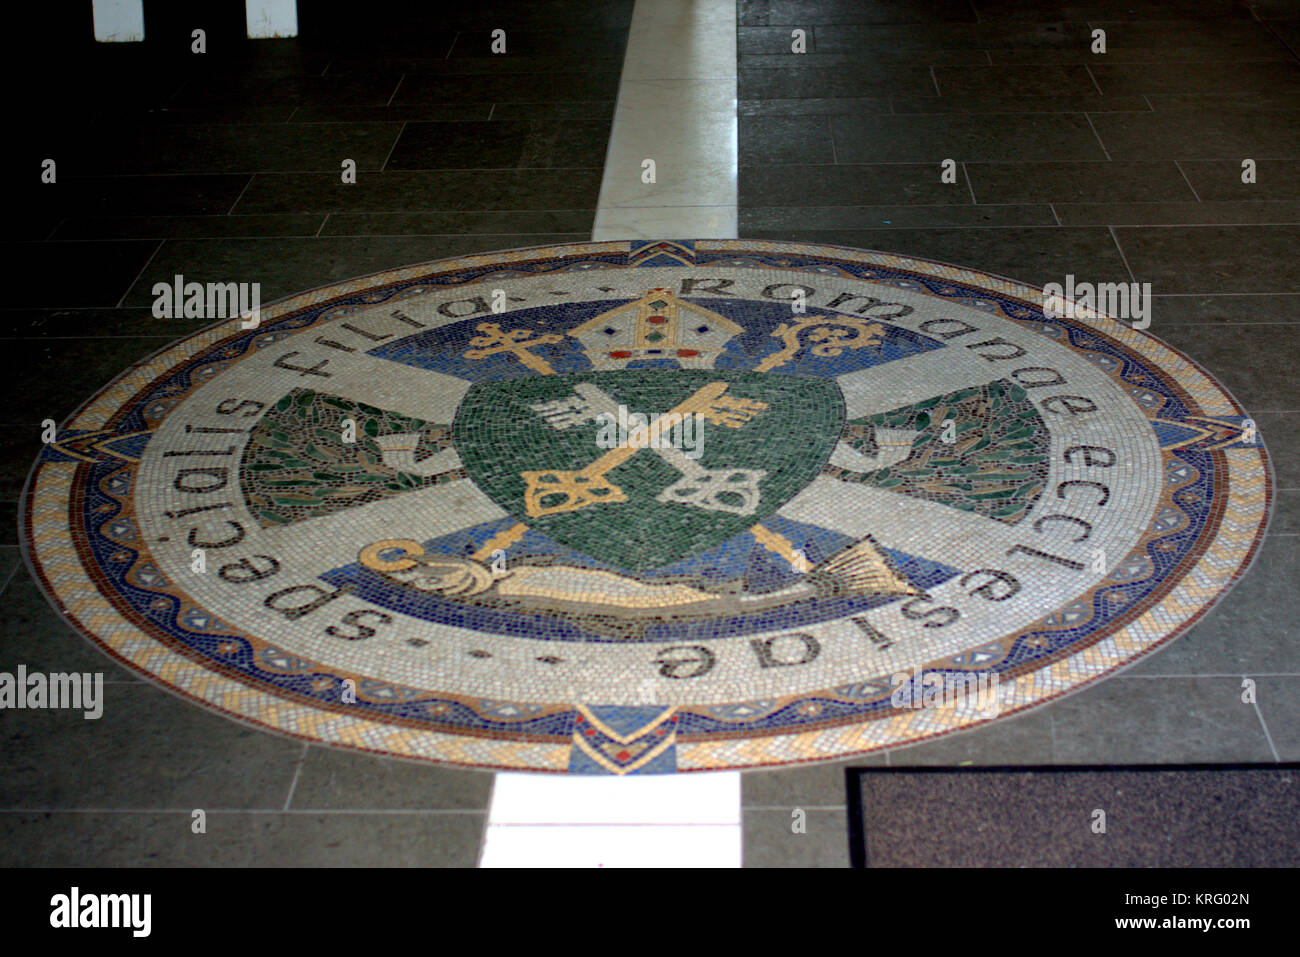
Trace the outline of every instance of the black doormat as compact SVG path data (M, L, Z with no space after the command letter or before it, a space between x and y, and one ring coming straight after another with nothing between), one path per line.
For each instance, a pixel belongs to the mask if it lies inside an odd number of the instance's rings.
M851 864L856 867L1289 867L1300 865L1300 763L1268 765L1167 765L1122 767L960 768L848 768L847 775Z

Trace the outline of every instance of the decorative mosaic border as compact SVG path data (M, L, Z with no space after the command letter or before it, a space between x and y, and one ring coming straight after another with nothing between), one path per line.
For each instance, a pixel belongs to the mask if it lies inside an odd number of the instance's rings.
M529 741L439 732L302 704L234 680L235 676L161 644L120 613L88 578L68 528L77 462L38 462L24 494L24 553L39 583L66 618L100 648L163 687L254 726L320 742L405 757L483 767L561 771L573 769L574 739ZM1248 568L1268 521L1272 484L1270 465L1262 447L1214 450L1216 481L1226 477L1228 492L1210 545L1161 600L1113 634L1072 655L1003 680L999 688L1000 717L1048 701L1125 667L1190 627ZM774 765L841 757L950 733L990 720L946 708L925 708L849 724L809 725L798 733L764 733L758 728L701 738L663 726L654 747L619 772L675 769L655 760L673 745L676 771ZM973 295L992 293L1029 304L1042 301L1035 287L946 264L842 247L735 240L694 242L695 261L740 266L751 256L759 268L824 272L836 266L877 266L964 286ZM296 312L370 291L377 301L387 299L381 289L412 281L448 277L468 271L490 276L515 265L596 260L618 269L628 264L630 251L648 244L620 242L569 244L463 257L376 274L291 297L264 309L262 330ZM222 323L167 348L128 370L69 419L62 430L99 430L163 374L223 342L245 335L235 321ZM1232 398L1192 361L1156 339L1102 316L1093 317L1089 329L1157 365L1207 417L1239 417L1244 414ZM595 714L586 714L589 730L613 741L625 740Z

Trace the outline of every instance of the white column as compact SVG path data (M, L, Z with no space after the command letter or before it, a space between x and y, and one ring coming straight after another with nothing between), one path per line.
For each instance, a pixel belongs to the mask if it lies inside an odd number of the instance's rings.
M246 12L247 34L249 38L285 38L297 36L298 32L297 9L296 0L245 0ZM356 15L364 15L363 11L357 11Z
M93 15L95 39L100 42L139 42L144 40L144 21L143 0L93 0Z

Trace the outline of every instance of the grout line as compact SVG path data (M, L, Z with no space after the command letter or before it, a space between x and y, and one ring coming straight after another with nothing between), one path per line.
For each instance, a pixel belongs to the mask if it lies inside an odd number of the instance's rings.
M167 240L161 240L141 268L139 272L124 292L114 308L121 308L126 297L134 286L139 280Z
M308 753L309 745L304 742L301 753L295 765L295 771L286 796L282 810L287 812L290 808L292 801L301 772L303 764Z
M1130 276L1131 281L1136 284L1137 280L1130 266L1126 256L1120 244L1115 226L1108 226L1107 228L1120 255L1123 263Z
M1152 112L1155 112L1154 107L1151 103L1147 94L1142 94L1142 98Z
M1084 60L1083 64L1099 95L1103 97L1105 95L1093 73L1088 62Z
M324 76L327 74L328 70L332 65L334 61L328 61L325 67L321 72L320 76Z
M242 198L257 174L256 173L252 173L236 198L232 203L231 207L227 211L224 215L229 216L232 214L238 203Z
M930 73L936 92L936 96L942 97L942 96L934 66L932 64L929 68Z
M1201 199L1198 193L1178 161L1174 160L1175 165L1191 190L1197 202L1201 202Z
M4 594L13 580L19 568L23 566L23 562L19 561L15 565L0 588L0 597Z
M454 48L459 38L461 31L455 31L452 42L444 56L444 60L449 59L450 55Z
M1058 226L1063 225L1055 209L1055 205L1049 202L1049 207L1055 220Z
M1275 744L1256 698L1252 703L1257 716L1275 762L1280 762L1281 760ZM1240 676L1244 679L1248 676Z
M50 241L67 220L66 216L59 221L46 237L44 241Z
M990 50L984 50L987 59L988 59L990 66L997 66L992 59Z
M968 173L965 160L961 163L963 177L967 183L973 206L974 205L979 205L973 190L973 186Z
M385 159L378 172L383 172L386 168L388 162L391 158L392 153L394 152L397 144L404 133L407 122L404 120Z
M1111 157L1093 123L1089 114L1085 111L1084 115L1086 119L1106 157L1107 161L1111 161Z
M491 121L493 115L494 115L496 103L494 102L491 107L489 114L486 121Z
M404 81L407 74L403 73L400 77L389 98L385 105L385 107L391 106L394 97Z
M292 119L301 108L300 104L294 106L294 108L286 119L281 122L285 124L290 123ZM247 125L245 124L230 124L233 125Z
M827 120L829 139L832 151L832 157L833 165L838 165L837 151L835 145L835 130L832 116L827 115Z
M325 225L332 214L332 211L327 212L322 220L321 224L313 238L319 238Z

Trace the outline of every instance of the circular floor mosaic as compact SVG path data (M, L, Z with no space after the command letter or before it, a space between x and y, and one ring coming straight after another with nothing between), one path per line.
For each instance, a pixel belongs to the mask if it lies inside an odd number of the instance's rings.
M1270 466L1245 411L1199 367L1155 338L1106 317L1045 318L1040 290L953 266L837 247L744 241L588 243L509 251L408 267L306 293L264 309L256 329L232 319L172 346L126 372L67 421L32 472L23 507L26 548L37 577L63 615L113 658L192 701L267 730L378 753L484 767L623 774L763 766L851 755L952 732L1042 703L1116 671L1188 628L1247 568L1270 509Z

